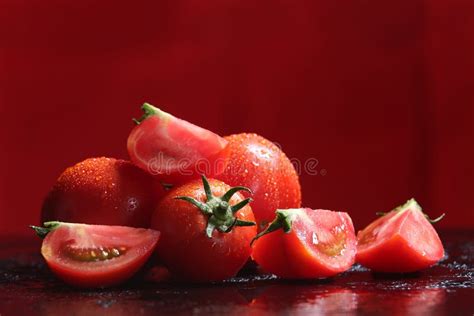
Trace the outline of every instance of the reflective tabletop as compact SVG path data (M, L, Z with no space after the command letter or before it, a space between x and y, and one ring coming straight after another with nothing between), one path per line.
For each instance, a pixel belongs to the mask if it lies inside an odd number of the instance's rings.
M39 243L31 238L2 239L0 245L0 315L102 315L106 313L112 315L189 315L307 315L474 315L474 231L451 231L440 234L446 249L446 257L437 265L422 272L402 275L374 274L357 264L348 272L331 279L308 281L283 281L271 275L258 274L255 266L249 264L236 278L215 284L154 283L145 281L140 275L122 286L108 289L82 290L72 288L57 280L48 270L39 252Z

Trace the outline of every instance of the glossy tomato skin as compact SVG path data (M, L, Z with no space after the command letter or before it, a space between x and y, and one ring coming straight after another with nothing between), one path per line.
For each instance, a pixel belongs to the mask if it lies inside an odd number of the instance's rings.
M211 177L222 172L227 161L227 141L215 133L173 116L156 108L152 107L153 114L145 119L131 131L127 141L127 149L132 162L144 170L158 177L161 181L175 185L181 184L195 178L199 178L201 174Z
M420 207L414 200L410 200L406 205L401 207L401 209L393 211L369 224L364 230L358 232L358 243L357 262L377 272L399 273L412 272L427 268L438 262L444 255L444 249L441 240L433 227L423 214Z
M66 283L74 286L87 288L112 286L120 283L128 279L140 269L153 252L159 239L160 233L156 231L148 229L117 226L93 225L62 223L59 227L48 234L43 241L41 252L52 272ZM100 258L102 251L107 251L109 259L91 260L95 258ZM115 256L111 255L113 251L119 251L121 255ZM90 257L93 250L95 257Z
M356 247L356 240L352 221L347 213L324 210L314 210L308 208L289 210L294 213L291 231L287 233L280 229L265 235L256 240L253 245L252 257L263 270L285 279L308 279L330 277L336 275L349 269L355 261Z
M276 209L299 208L301 205L301 189L297 172L291 162L279 147L270 141L256 134L248 133L242 133L228 136L224 138L230 143L228 144L230 154L227 166L223 173L217 176L218 179L232 186L242 185L251 188L253 201L252 208L259 226L259 229L263 229L274 218Z
M159 200L165 193L161 184L149 174L138 168L128 161L111 158L101 157L87 159L65 170L60 176L43 203L41 218L41 222L56 221L92 224L117 225L136 227L149 227L152 212Z
M207 223L207 218L197 207L185 201L173 199L177 196L188 196L203 202L206 200L201 180L195 180L171 190L161 201L153 214L151 227L161 232L161 239L157 249L158 257L170 270L175 277L188 281L199 282L220 281L234 276L248 260L251 251L250 242L256 234L256 226L234 227L231 232L225 233L214 230L211 238L207 237L205 231ZM231 187L219 180L208 179L214 196L221 196ZM248 205L236 212L237 219L249 221L255 221L251 207ZM234 205L244 199L240 193L236 193L228 203Z

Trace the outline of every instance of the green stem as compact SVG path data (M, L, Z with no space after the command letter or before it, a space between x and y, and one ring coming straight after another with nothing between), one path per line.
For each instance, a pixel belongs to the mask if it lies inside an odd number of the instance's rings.
M234 213L241 209L251 202L250 198L245 199L234 205L229 205L229 199L237 192L242 190L249 192L251 191L245 187L235 187L230 189L223 195L219 197L214 196L212 193L211 187L206 177L202 175L203 186L206 197L206 202L199 201L192 197L182 196L176 196L175 199L183 200L196 206L202 213L208 217L208 220L205 231L207 237L212 238L212 233L216 228L219 232L226 233L230 233L235 226L252 226L257 224L254 222L244 221L235 217Z
M438 217L434 219L431 219L427 214L423 212L421 207L413 197L412 199L408 200L405 204L401 205L389 212L376 212L376 216L384 216L390 213L391 212L398 212L409 209L409 208L414 206L414 207L419 209L427 220L432 224L436 223L443 219L444 218L446 214L444 213Z
M45 222L43 225L43 227L39 226L35 226L31 225L29 227L33 229L40 238L45 238L47 234L59 227L62 223L57 221L52 221L50 222Z
M287 210L277 210L275 218L266 229L258 234L253 238L251 242L251 247L255 241L261 237L265 235L281 229L286 233L290 233L292 224L294 217L294 211L289 209Z
M144 113L143 114L139 119L135 119L135 118L132 119L137 126L149 117L154 115L158 115L162 113L163 112L159 109L150 104L145 102L142 106L141 108Z

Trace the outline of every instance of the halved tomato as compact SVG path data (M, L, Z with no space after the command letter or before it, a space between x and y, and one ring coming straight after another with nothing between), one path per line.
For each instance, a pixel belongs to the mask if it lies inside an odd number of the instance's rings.
M115 285L130 278L144 264L155 248L159 239L160 233L156 230L118 226L90 225L59 222L46 222L43 227L33 227L40 236L45 236L42 246L41 252L51 270L60 278L69 284L80 287L105 287Z
M309 208L277 210L275 219L267 228L257 236L253 246L252 257L264 270L283 278L296 279L329 277L348 270L354 262L356 251L356 239L351 218L347 213L324 210L313 210Z
M157 176L164 181L173 184L180 184L192 178L198 178L202 173L209 177L222 173L226 166L227 148L228 141L216 134L210 131L173 116L145 102L142 108L145 114L139 119L134 121L138 124L130 133L127 144L127 148L132 162L141 168Z
M356 260L361 264L375 271L384 272L412 272L429 267L439 261L444 255L444 249L440 239L437 233L417 202L413 198L403 205L398 207L371 223L363 230L358 232L358 250Z

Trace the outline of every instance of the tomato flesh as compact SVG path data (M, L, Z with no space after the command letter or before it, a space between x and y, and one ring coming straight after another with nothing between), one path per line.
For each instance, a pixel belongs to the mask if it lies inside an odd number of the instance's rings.
M154 108L156 113L148 117L132 130L128 139L127 146L130 158L136 165L152 174L157 176L164 181L173 184L178 184L197 177L201 174L211 177L222 172L225 168L227 153L226 149L228 141L212 132L181 119L175 117L158 109Z
M405 272L412 272L427 268L439 261L444 255L444 249L438 235L433 227L422 212L421 207L412 199L402 206L392 211L368 225L364 230L358 232L358 249L356 261L375 271L382 272L400 273Z
M293 216L291 232L286 233L281 230L272 232L257 239L253 246L252 257L264 270L283 278L299 279L329 277L345 271L351 267L354 262L356 250L356 240L352 222L348 214L343 212L335 212L327 210L314 210L306 208L304 209L292 209Z
M41 252L51 270L60 278L69 284L80 287L104 287L118 284L128 279L144 264L155 248L159 239L160 233L154 230L119 226L112 226L60 223L58 227L48 234L43 241Z

